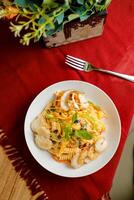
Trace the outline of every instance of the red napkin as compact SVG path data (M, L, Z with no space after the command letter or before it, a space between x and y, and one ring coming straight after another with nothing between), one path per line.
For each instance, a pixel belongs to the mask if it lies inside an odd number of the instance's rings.
M0 113L0 126L7 134L11 143L17 148L29 166L35 176L40 181L43 188L46 192L50 200L54 199L77 200L84 200L88 199L95 200L99 199L103 194L111 189L113 179L123 148L125 142L127 138L130 125L134 111L134 83L109 75L98 72L93 72L87 73L75 70L65 65L64 62L65 55L68 54L84 59L99 67L123 73L134 75L134 39L133 35L134 31L134 2L130 0L126 1L118 0L113 0L109 8L107 18L103 35L100 37L75 43L60 47L51 49L47 49L41 48L39 44L32 45L28 47L23 47L13 36L8 29L8 24L3 22L0 25L1 29L0 34ZM65 178L57 176L43 169L32 157L25 143L23 127L25 115L30 104L37 94L46 87L52 84L64 80L82 80L93 84L104 90L111 98L117 107L121 119L122 129L122 133L120 143L117 151L114 156L108 164L100 170L92 175L80 178Z

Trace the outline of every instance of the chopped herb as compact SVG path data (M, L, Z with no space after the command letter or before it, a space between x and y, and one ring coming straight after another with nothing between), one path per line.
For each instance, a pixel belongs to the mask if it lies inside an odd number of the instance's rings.
M77 113L75 113L72 117L72 123L78 123L76 122L77 120Z
M47 119L51 119L55 117L51 114L46 114L45 116Z
M85 130L77 130L79 131L75 131L75 136L80 137L80 138L89 140L92 139L92 134Z
M70 136L71 138L74 134L70 126L68 126L64 128L64 138L68 140L70 139Z

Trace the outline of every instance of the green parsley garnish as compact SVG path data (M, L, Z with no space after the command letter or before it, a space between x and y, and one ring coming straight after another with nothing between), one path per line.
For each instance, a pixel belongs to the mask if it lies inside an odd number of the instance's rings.
M80 138L88 140L92 139L92 134L85 130L78 130L76 131L75 132L75 136L79 137Z

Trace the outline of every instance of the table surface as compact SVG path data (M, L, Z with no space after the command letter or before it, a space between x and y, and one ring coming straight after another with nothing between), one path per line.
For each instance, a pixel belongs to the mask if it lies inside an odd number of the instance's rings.
M82 199L87 199L95 200L101 197L104 193L109 191L112 185L113 178L126 140L134 111L134 84L131 82L109 75L104 74L97 72L93 72L87 73L78 71L70 68L64 64L65 55L69 54L86 60L99 67L123 73L134 75L134 35L133 37L134 27L132 25L134 22L134 1L113 0L108 10L108 16L106 21L103 35L100 37L79 42L51 49L44 49L38 44L40 43L32 44L28 47L22 46L16 38L11 33L8 28L8 22L0 22L1 29L0 34L0 103L1 107L0 122L0 128L5 131L11 143L20 153L25 160L35 176L50 199L71 199L75 200ZM64 80L82 80L94 84L106 92L111 98L118 109L121 120L122 128L122 133L120 143L117 151L109 163L99 171L87 177L76 179L67 179L56 176L48 172L38 165L29 152L25 143L23 127L26 113L29 106L32 101L39 92L51 84Z

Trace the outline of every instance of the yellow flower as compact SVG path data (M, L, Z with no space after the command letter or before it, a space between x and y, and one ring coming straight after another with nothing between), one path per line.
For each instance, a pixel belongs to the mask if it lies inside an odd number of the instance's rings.
M4 9L7 11L7 15L5 16L7 19L11 19L16 16L19 12L19 9L15 7L11 6L8 6Z

